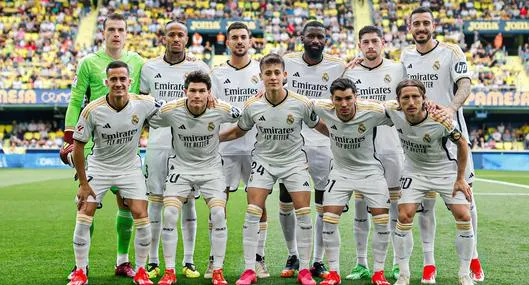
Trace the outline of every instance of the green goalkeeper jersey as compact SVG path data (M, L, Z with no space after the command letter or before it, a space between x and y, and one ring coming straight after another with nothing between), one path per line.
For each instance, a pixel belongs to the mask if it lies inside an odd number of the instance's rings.
M115 60L106 53L103 48L95 53L89 54L80 61L76 76L72 84L71 95L65 118L65 129L73 129L76 125L84 102L86 104L108 94L108 89L105 84L106 74L106 69L109 63ZM130 93L139 94L141 69L144 62L143 58L138 53L127 51L123 51L119 60L128 64L130 77L132 82L129 88Z

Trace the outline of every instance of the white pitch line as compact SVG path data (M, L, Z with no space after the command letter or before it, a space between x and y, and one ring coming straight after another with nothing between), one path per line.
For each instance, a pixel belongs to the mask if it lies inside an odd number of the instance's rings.
M529 196L529 193L474 193L475 196Z
M529 185L520 184L507 182L495 180L479 178L475 178L476 181L486 182L491 183L503 185L517 187L527 189L529 189Z

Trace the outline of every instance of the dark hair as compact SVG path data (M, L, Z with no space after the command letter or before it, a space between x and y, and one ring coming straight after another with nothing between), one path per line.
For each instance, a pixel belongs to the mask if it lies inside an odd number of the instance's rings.
M107 16L103 22L103 30L105 29L107 20L117 20L122 21L124 22L126 27L127 27L127 23L125 17L122 15L118 13L113 13L108 16Z
M433 15L432 10L427 7L421 6L413 10L410 15L410 21L411 23L411 19L414 14L429 13L433 20Z
M359 33L359 37L360 41L361 39L364 34L375 33L376 33L378 37L382 38L383 36L382 30L379 28L375 26L371 25L367 25L360 29Z
M406 87L416 87L419 91L423 98L425 98L426 90L424 84L420 81L416 79L405 79L398 84L396 88L397 100L399 100L401 93L402 89Z
M334 80L331 85L330 90L331 95L334 95L335 91L339 90L340 91L344 91L348 89L351 89L356 96L357 92L357 88L353 81L347 78L339 78L335 80Z
M197 70L188 74L185 80L184 84L184 88L187 89L190 83L202 83L206 84L208 90L212 89L211 88L211 79L209 75L203 71L199 70Z
M121 68L126 68L127 72L128 73L129 73L129 69L128 64L122 61L113 61L107 65L106 70L106 72L107 76L110 69Z
M316 20L310 20L312 21L308 21L304 26L302 31L302 35L304 35L307 29L311 27L314 27L321 28L325 29L325 26L320 22Z
M267 65L277 64L281 64L283 71L285 70L285 64L283 59L279 55L274 53L270 53L262 58L260 61L260 70L262 71L264 66Z
M251 35L251 32L247 25L241 22L235 22L231 24L230 24L227 30L226 34L229 34L231 30L240 29L245 29L248 33L248 35Z
M167 27L171 24L175 23L179 24L185 28L187 33L187 27L185 23L181 21L177 20L170 20L172 21L168 21L165 25L164 28L164 32L167 32Z

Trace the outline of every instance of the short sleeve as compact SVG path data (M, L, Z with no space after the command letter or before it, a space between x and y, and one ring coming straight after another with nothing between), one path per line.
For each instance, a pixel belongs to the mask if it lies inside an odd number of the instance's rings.
M308 127L313 128L319 123L319 117L314 109L313 104L312 102L308 102L310 103L303 105L305 106L303 114L303 120Z
M74 131L73 138L75 140L85 143L89 141L91 136L94 129L93 123L91 121L91 113L86 110L84 111L83 111L78 121Z
M453 51L452 52L451 62L451 66L450 70L452 79L453 79L453 82L457 82L459 80L463 78L471 78L471 74L467 63L465 55L459 46L455 46L455 50Z
M140 83L140 93L143 94L149 94L151 93L150 89L149 78L146 65L143 65L141 72Z
M240 128L245 131L247 131L253 128L254 124L254 122L251 116L251 109L248 107L243 110L242 114L239 119L238 124L239 128Z

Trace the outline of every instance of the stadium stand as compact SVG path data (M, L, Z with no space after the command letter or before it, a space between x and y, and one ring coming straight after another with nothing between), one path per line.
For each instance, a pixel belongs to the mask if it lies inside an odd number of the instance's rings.
M482 149L485 150L520 150L529 149L529 125L525 123L516 127L509 124L500 123L494 127L490 127L485 124L481 127L472 129L470 135L472 141L473 149L478 150Z
M74 44L74 38L77 33L78 24L82 15L87 12L86 6L76 1L0 1L0 28L4 36L0 41L0 88L11 88L18 89L41 88L49 89L58 88L68 88L75 73L76 63L86 52L77 50Z

